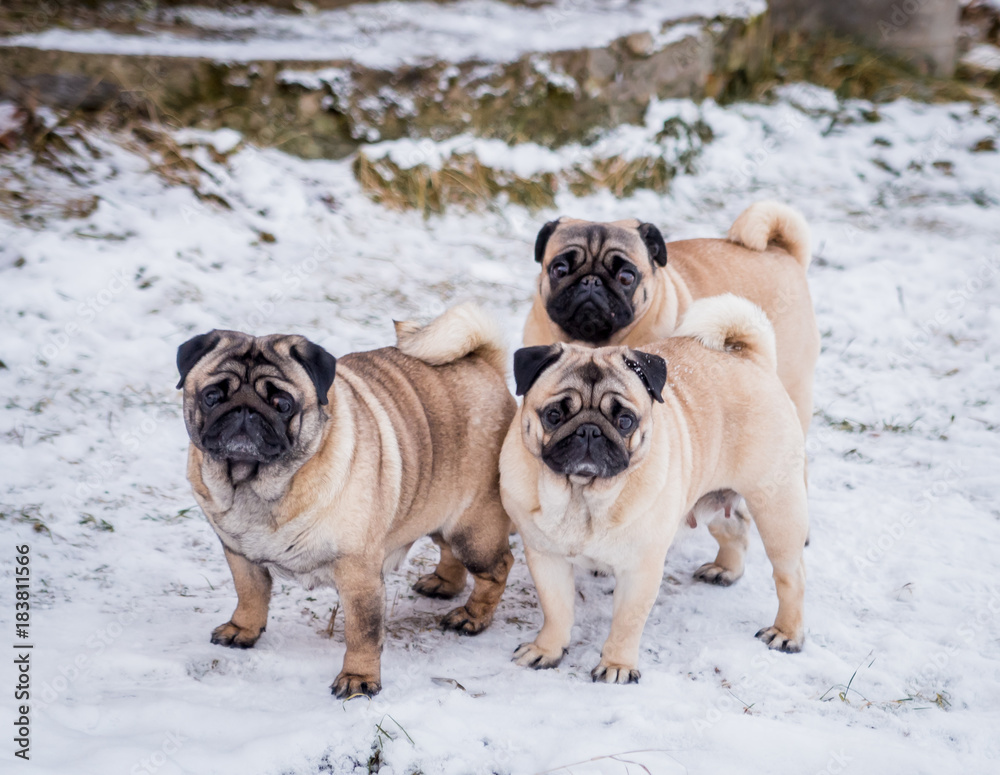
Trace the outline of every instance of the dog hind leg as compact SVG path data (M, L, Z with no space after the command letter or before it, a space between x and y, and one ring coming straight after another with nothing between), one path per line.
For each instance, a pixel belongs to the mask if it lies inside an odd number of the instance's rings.
M800 472L786 479L782 487L771 490L761 490L745 496L773 569L773 577L779 604L774 624L759 631L756 637L768 644L769 648L787 652L796 652L801 650L804 639L803 608L806 574L803 554L808 532L807 498L803 478Z
M447 599L455 597L462 592L466 583L466 568L453 552L450 545L438 532L430 536L440 550L440 560L434 572L423 576L413 585L413 590L418 593L429 597Z
M731 507L727 505L725 514L720 513L713 517L708 526L709 531L719 544L719 550L714 561L702 565L694 573L694 579L721 586L729 586L740 578L744 572L746 554L749 543L749 518L743 506Z
M469 635L477 634L490 625L506 585L506 580L513 563L513 557L509 545L510 521L500 502L499 492L495 491L473 503L445 533L444 538L450 548L449 552L474 576L474 586L469 598L464 605L448 613L441 621L442 628Z

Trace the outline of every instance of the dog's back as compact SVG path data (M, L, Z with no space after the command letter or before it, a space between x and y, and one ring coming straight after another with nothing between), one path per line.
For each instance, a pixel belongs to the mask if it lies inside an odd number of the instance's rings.
M730 293L746 298L761 308L773 325L777 348L777 374L796 405L802 430L807 431L811 420L813 375L820 348L820 339L805 269L809 260L807 233L801 216L784 213L784 219L802 228L785 228L784 221L766 220L760 211L748 222L747 217L760 205L754 205L738 218L731 231L741 240L748 240L750 246L734 239L695 239L668 243L669 262L666 270L674 279L675 285L684 290L678 298L694 300ZM679 312L682 318L689 307L682 302Z
M794 406L776 373L777 355L773 328L761 309L746 299L729 293L695 301L672 337L642 349L661 356L667 361L669 393L684 406L696 454L703 456L703 470L719 468L745 471L770 469L771 465L761 458L769 454L780 455L783 459L802 456L803 437Z
M378 434L380 424L391 423L401 465L401 501L421 511L452 510L478 493L469 492L469 482L494 482L487 472L496 470L503 439L517 408L505 381L506 347L500 327L475 304L463 304L451 309L426 326L397 321L397 346L346 355L338 361L338 376L350 384L368 410L355 421L370 425L370 433Z

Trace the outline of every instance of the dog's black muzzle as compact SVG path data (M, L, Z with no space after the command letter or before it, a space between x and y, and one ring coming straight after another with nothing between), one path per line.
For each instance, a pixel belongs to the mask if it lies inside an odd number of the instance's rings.
M259 409L246 405L241 405L230 409L211 421L202 434L202 444L212 456L222 459L239 462L271 462L278 458L289 449L290 445L282 429L277 429Z
M605 342L615 332L631 323L634 315L630 303L612 292L600 276L593 274L582 277L576 285L563 291L548 310L553 320L573 338L593 343Z
M557 440L553 440L547 449L543 450L542 458L548 467L560 475L607 478L614 477L627 469L629 462L629 455L620 440L610 437L607 428L602 428L600 423L583 422Z

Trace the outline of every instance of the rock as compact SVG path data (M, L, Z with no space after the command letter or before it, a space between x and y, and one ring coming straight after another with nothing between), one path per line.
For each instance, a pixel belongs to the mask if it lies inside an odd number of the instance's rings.
M28 77L11 79L10 96L20 102L27 102L46 105L57 109L95 111L112 106L118 99L120 90L116 85L106 80L84 76L59 73L46 73Z
M647 57L651 55L655 49L653 35L647 31L631 34L625 38L625 47L634 55L640 57Z

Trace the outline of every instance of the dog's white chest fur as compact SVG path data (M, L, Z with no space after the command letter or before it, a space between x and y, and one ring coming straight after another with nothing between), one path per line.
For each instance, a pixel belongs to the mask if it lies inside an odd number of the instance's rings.
M615 564L620 547L609 522L611 510L619 496L618 490L595 492L592 488L571 483L564 477L543 477L539 482L539 500L541 508L535 519L523 529L531 532L532 544L544 551L565 556L575 564L592 569L604 569Z
M310 514L302 514L280 526L275 519L270 504L259 497L249 486L236 487L231 508L224 512L212 514L206 510L206 515L222 541L231 550L258 564L264 565L277 574L297 580L307 589L335 584L330 571L332 561L336 554L337 538L321 520L312 519Z

